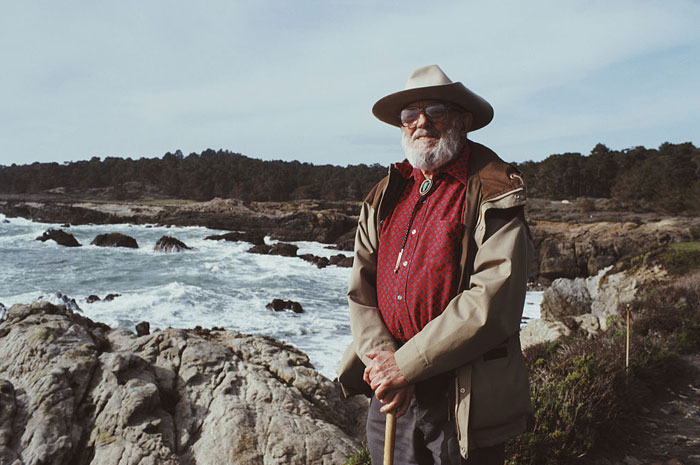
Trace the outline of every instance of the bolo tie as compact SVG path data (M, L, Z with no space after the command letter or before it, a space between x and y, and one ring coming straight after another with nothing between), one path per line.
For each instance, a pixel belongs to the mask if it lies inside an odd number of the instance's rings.
M411 227L420 204L426 201L428 196L432 191L435 184L432 179L426 179L419 185L419 193L420 197L413 207L406 231L403 238L400 250L398 254L396 264L394 270L394 274L398 273L402 256L411 228Z

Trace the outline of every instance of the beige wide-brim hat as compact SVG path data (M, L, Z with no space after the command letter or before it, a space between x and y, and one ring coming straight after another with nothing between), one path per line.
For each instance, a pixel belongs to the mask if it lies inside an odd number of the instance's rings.
M382 98L375 103L372 109L373 114L381 121L401 128L400 114L401 110L411 103L421 100L439 100L453 103L473 114L473 122L470 131L479 129L487 125L493 118L493 108L487 101L467 88L460 82L454 82L435 64L415 69L410 76L404 90L393 93Z

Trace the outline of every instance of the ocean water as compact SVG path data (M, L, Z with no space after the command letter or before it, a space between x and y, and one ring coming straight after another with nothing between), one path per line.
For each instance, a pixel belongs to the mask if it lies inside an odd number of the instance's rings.
M83 247L69 248L60 246L52 241L42 242L34 240L50 228L60 228L59 224L37 223L19 218L6 218L0 213L0 302L8 308L15 303L29 303L40 298L60 304L58 293L74 298L85 316L113 327L133 328L140 321L150 321L151 329L171 327L184 328L219 326L252 334L267 335L283 340L308 354L312 363L324 375L332 379L343 351L351 339L345 296L350 269L332 266L322 269L298 258L249 254L250 243L205 240L206 236L225 232L201 227L165 227L146 225L89 225L61 228L74 235ZM120 232L137 239L139 249L97 247L89 245L97 234ZM182 253L159 253L152 251L156 241L164 235L174 236L195 250ZM297 315L291 311L273 312L264 307L275 298L298 301L305 312ZM300 247L298 254L309 253L327 257L339 253L315 242L293 242ZM528 292L524 315L530 318L538 318L542 292ZM93 294L103 299L107 294L122 294L110 302L101 301L87 304L86 298Z

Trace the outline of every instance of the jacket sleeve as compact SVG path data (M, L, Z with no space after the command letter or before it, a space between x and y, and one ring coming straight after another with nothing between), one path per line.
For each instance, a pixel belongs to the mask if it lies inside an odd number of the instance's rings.
M396 350L397 345L385 325L377 305L376 280L378 238L376 225L377 219L376 211L367 202L363 202L356 234L354 252L354 258L348 294L350 322L355 352L366 366L370 361L364 354L373 350Z
M505 342L511 336L518 333L525 298L528 266L532 251L530 235L522 213L522 207L510 209L510 218L486 214L485 224L480 225L486 238L476 251L473 270L468 287L454 298L440 315L434 319L396 352L395 357L400 370L409 382L413 383L450 370L471 362L493 348Z

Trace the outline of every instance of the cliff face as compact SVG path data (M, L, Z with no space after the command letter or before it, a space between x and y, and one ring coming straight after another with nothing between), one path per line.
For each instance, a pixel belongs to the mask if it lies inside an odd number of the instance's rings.
M200 464L341 464L360 447L367 404L363 399L344 400L337 386L316 372L304 354L276 340L220 330L166 330L139 337L125 329L112 329L59 306L40 301L31 305L14 305L8 312L6 321L0 323L0 464Z

